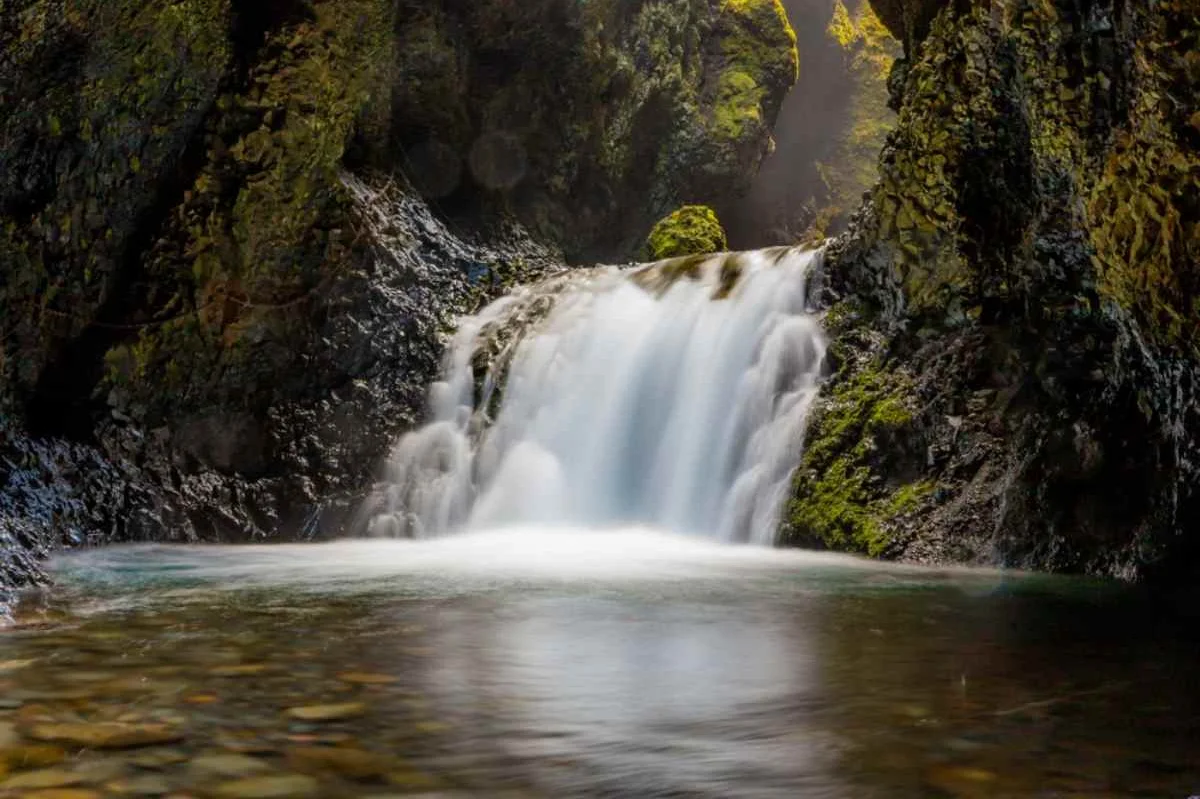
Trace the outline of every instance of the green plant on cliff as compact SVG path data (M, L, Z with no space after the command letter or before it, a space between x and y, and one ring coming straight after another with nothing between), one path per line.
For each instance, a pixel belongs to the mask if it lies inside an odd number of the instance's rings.
M726 234L714 211L706 206L684 206L658 222L651 231L645 246L647 259L655 261L682 256L707 254L725 250L727 246Z
M921 481L895 485L878 452L902 437L915 421L911 380L893 364L872 358L844 366L812 413L801 462L794 479L792 498L786 510L782 537L789 543L815 545L878 556L886 553L891 545L888 522L916 509L932 490L932 482ZM830 311L835 316L846 311L839 305Z

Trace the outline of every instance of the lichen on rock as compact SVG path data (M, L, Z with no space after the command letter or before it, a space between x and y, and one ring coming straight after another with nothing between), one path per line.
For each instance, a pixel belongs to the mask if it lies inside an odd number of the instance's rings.
M714 211L710 207L690 205L680 208L658 222L648 236L645 247L645 254L648 260L655 261L682 256L709 254L725 250L727 246L726 235Z
M1195 305L1196 157L1196 26L1184 3L1168 2L1118 11L1105 2L1084 12L1068 4L1036 1L963 6L875 1L880 17L907 45L903 69L892 72L901 115L881 158L881 180L849 230L828 250L826 303L852 301L861 311L850 326L834 326L832 348L850 351L831 380L827 402L861 409L855 419L869 418L862 392L845 393L864 379L863 362L873 363L874 386L906 385L919 410L901 438L838 438L822 470L798 477L796 508L811 530L837 523L836 546L922 561L980 562L1142 579L1186 579L1198 569L1200 547L1182 523L1199 508L1195 390L1200 373L1194 342L1198 316ZM871 526L883 494L873 479L898 476L920 488L921 522ZM851 510L822 519L807 501L818 487ZM814 448L820 455L829 423L816 414ZM881 471L854 469L863 453L890 466ZM913 441L922 442L924 457L914 457Z
M897 553L892 522L917 508L932 489L932 482L913 479L917 406L914 380L900 363L888 361L881 337L858 328L857 311L851 301L832 307L826 317L826 326L834 335L835 346L830 356L841 362L833 379L827 384L811 414L801 461L794 478L793 495L784 515L781 539L785 544L858 552L874 556Z

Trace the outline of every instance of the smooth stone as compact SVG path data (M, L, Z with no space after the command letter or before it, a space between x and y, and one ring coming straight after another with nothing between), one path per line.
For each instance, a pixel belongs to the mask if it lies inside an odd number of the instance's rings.
M81 777L86 783L100 783L116 779L124 775L126 768L123 763L112 759L105 759L79 763L73 767L73 771Z
M301 771L331 771L350 779L363 780L382 777L390 768L394 768L395 764L392 760L381 755L363 750L346 747L326 747L315 746L290 749L286 754L290 766Z
M63 769L47 769L22 773L9 778L0 783L0 790L30 790L67 787L74 786L86 781L84 776L76 772Z
M315 797L320 795L319 783L315 779L302 775L282 775L274 776L253 777L223 784L216 789L215 795L224 799L281 799Z
M149 750L135 755L129 759L130 763L140 768L151 769L159 769L185 762L189 759L188 755L181 751L173 749Z
M318 722L333 721L353 718L363 715L366 710L366 704L359 702L309 706L292 708L287 711L287 716L301 721Z
M66 758L66 752L59 747L46 745L22 745L0 751L0 765L5 765L12 769L24 769L45 768L63 762Z
M112 722L95 723L35 723L28 729L27 736L35 740L98 749L124 749L179 742L185 738L179 729L159 724L135 724Z
M975 799L993 795L995 786L993 784L998 777L995 773L978 768L962 766L940 766L932 769L925 775L925 784L947 794L964 799Z
M188 704L195 705L206 705L215 703L219 701L219 696L208 694L198 694L184 697L183 701Z
M162 796L171 792L171 787L166 779L158 775L147 774L126 779L118 780L108 783L104 786L107 791L114 793L132 796Z
M243 754L272 754L279 748L272 743L256 736L234 736L226 734L217 734L213 743L227 750Z
M269 665L265 664L241 664L237 665L216 667L210 670L209 674L220 677L236 677L260 675L269 670Z
M12 672L24 669L36 663L36 660L30 659L24 660L16 660L0 661L0 674Z
M0 710L13 710L20 709L24 703L21 699L5 698L0 698Z
M75 671L56 676L57 681L71 683L90 683L107 682L116 679L118 675L112 672L88 671Z
M190 763L190 769L205 775L230 779L248 777L272 769L268 764L260 760L243 754L231 753L223 753L199 756Z
M390 772L387 776L387 781L391 785L409 792L426 792L446 788L446 784L438 778L422 772L410 770Z
M0 749L16 746L20 742L21 738L16 730L16 726L10 722L6 722L0 721Z
M361 672L345 672L337 675L338 679L344 682L361 685L384 685L397 682L398 678L392 675Z

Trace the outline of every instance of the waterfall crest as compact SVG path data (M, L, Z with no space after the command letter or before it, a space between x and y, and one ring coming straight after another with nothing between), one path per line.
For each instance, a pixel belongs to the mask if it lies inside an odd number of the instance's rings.
M464 529L533 524L603 527L638 524L735 541L772 543L801 448L806 415L815 396L826 345L806 296L820 253L778 247L770 250L678 259L636 268L606 267L575 271L514 292L463 322L447 353L443 379L430 389L430 423L399 440L373 505L372 534L429 537Z

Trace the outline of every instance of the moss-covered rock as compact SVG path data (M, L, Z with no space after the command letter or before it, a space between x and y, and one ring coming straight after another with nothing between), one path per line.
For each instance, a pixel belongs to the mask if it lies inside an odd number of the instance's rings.
M928 481L914 479L913 454L921 449L914 444L918 405L914 380L899 363L890 362L883 351L881 338L856 328L857 312L852 301L833 307L827 315L826 326L836 336L832 358L843 359L839 370L823 391L810 417L802 460L795 474L793 496L785 512L781 540L788 544L856 552L877 556L899 552L892 522L918 508L934 486Z
M851 298L863 312L851 326L833 329L833 347L871 354L881 386L907 385L918 409L905 438L872 437L871 459L894 465L859 471L862 436L835 439L833 468L811 471L797 481L798 512L812 530L831 525L805 502L818 494L847 500L837 535L817 535L842 547L872 550L872 513L884 495L873 479L895 477L895 462L907 463L902 482L924 487L920 522L884 523L884 554L927 561L971 561L1122 576L1177 579L1200 570L1200 544L1182 521L1200 511L1196 393L1200 370L1194 343L1200 319L1195 303L1196 160L1197 30L1187 2L1116 8L1103 2L1084 13L1066 2L1024 2L960 6L874 3L884 21L906 40L905 62L892 76L901 116L881 159L881 180L850 230L827 254L828 299ZM861 395L841 395L862 378L862 357L841 359L828 401L867 409ZM814 427L818 452L829 437L820 413ZM924 458L912 459L913 441L923 442ZM882 346L864 345L868 334L882 337Z
M648 260L655 261L682 256L709 254L725 250L727 246L726 235L714 211L706 206L684 206L661 220L654 226L646 242L644 250Z

